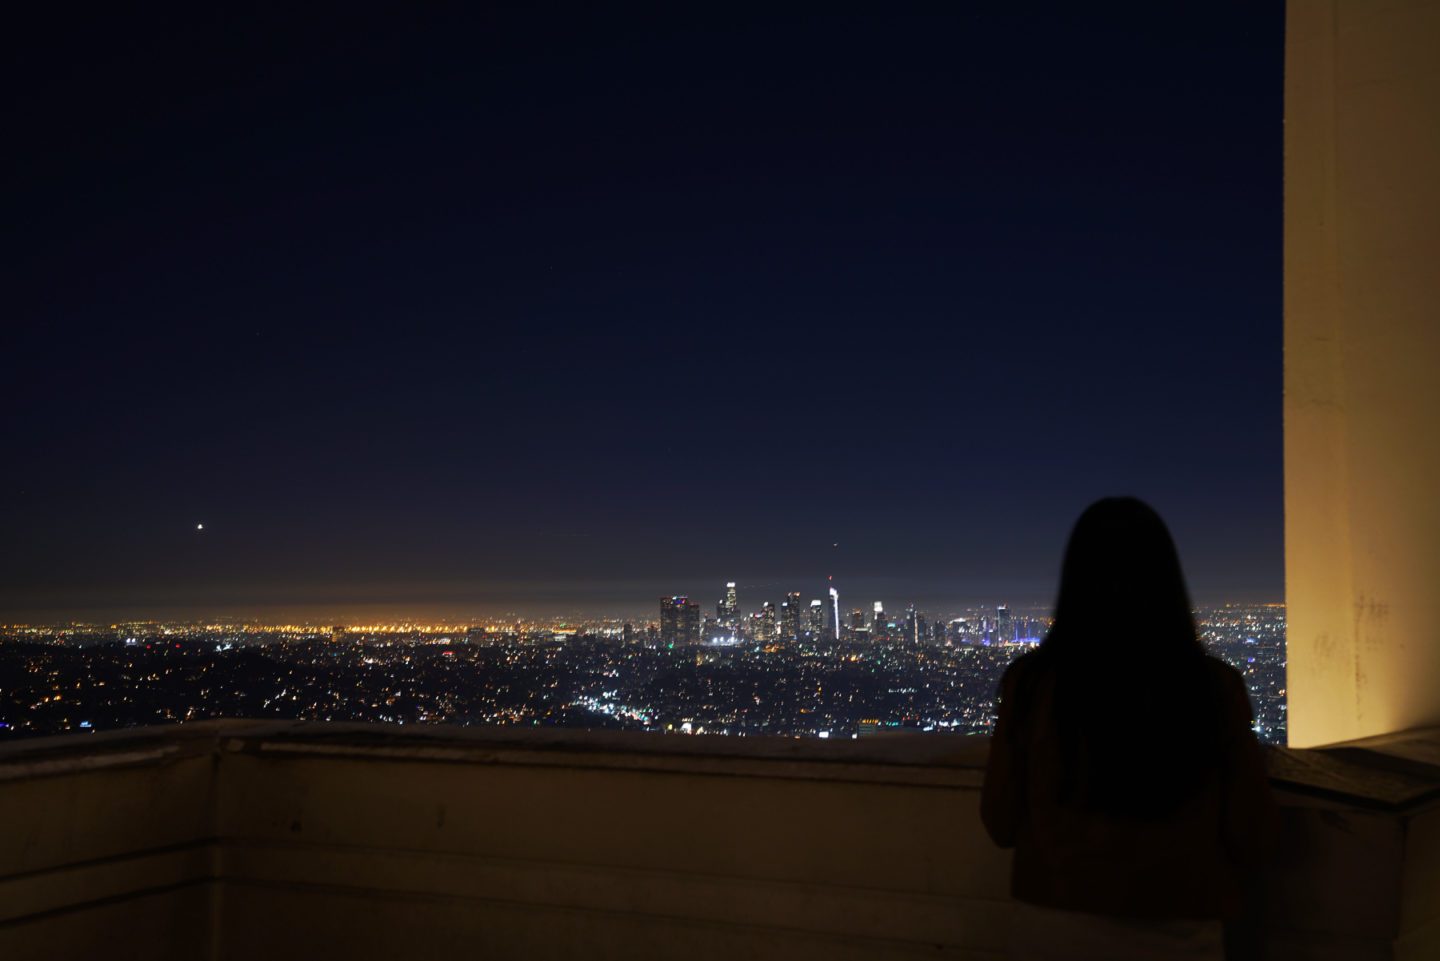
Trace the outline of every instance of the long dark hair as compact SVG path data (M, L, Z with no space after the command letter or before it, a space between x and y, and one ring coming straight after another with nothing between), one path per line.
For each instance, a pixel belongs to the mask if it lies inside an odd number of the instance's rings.
M1065 553L1053 625L1037 651L1029 680L1018 694L1017 715L1029 716L1024 704L1042 678L1054 684L1053 722L1062 760L1060 802L1119 816L1160 818L1197 793L1216 772L1221 721L1214 672L1207 667L1174 541L1159 514L1137 498L1119 497L1099 500L1082 513L1072 532Z

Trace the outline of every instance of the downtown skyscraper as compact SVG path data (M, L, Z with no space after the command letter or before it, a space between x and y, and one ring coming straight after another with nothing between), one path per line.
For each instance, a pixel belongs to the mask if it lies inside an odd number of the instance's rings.
M801 631L801 594L797 592L789 592L781 605L779 619L779 633L782 640L792 642L799 640Z
M727 582L725 596L717 604L717 622L733 633L737 629L739 622L739 609L736 582Z
M660 598L660 642L671 646L699 644L701 638L701 626L700 607L698 603L690 602L687 596L674 596Z

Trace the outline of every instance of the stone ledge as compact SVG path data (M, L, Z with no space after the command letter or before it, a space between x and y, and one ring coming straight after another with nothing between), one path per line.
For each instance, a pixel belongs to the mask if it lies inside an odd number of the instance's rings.
M262 756L361 757L400 761L543 765L779 777L979 787L988 750L988 738L947 735L915 735L832 741L812 738L694 736L549 728L463 727L447 725L404 726L396 725L226 719L98 733L36 738L0 747L0 779L54 775L110 766L161 761L162 755L187 756L212 752L247 752Z
M989 738L942 734L914 734L847 740L661 734L553 728L473 727L221 719L180 724L30 739L0 746L0 780L57 775L107 767L161 762L167 758L218 752L247 752L270 757L295 756L602 768L644 771L853 781L980 788ZM1367 809L1394 812L1415 810L1440 801L1440 727L1310 749L1266 748L1273 783L1282 793Z

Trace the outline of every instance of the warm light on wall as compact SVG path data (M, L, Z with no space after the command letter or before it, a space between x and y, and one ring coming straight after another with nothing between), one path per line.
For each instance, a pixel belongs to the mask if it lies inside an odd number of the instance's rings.
M1440 48L1440 6L1415 0L1379 5L1312 0L1288 6L1285 108L1285 487L1288 630L1288 721L1291 746L1309 746L1440 723L1440 446L1440 326L1435 319L1440 297L1440 182L1433 174L1440 166L1440 73L1434 69L1434 51Z

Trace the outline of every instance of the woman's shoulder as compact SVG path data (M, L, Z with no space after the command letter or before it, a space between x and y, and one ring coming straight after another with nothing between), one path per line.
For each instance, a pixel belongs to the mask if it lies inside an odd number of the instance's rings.
M1204 660L1207 671L1222 692L1231 695L1238 693L1248 697L1247 688L1242 674L1235 668L1226 662L1206 653Z
M1229 664L1210 655L1206 655L1205 663L1225 715L1232 718L1236 724L1248 729L1252 714L1248 687L1241 672Z
M1002 675L1002 687L1008 684L1015 684L1023 677L1028 676L1034 672L1040 660L1040 651L1037 647L1014 658L1008 665Z
M1040 649L1035 648L1020 655L1011 661L1001 676L999 690L1002 699L1012 696L1020 687L1022 683L1027 684L1042 673L1043 660Z

